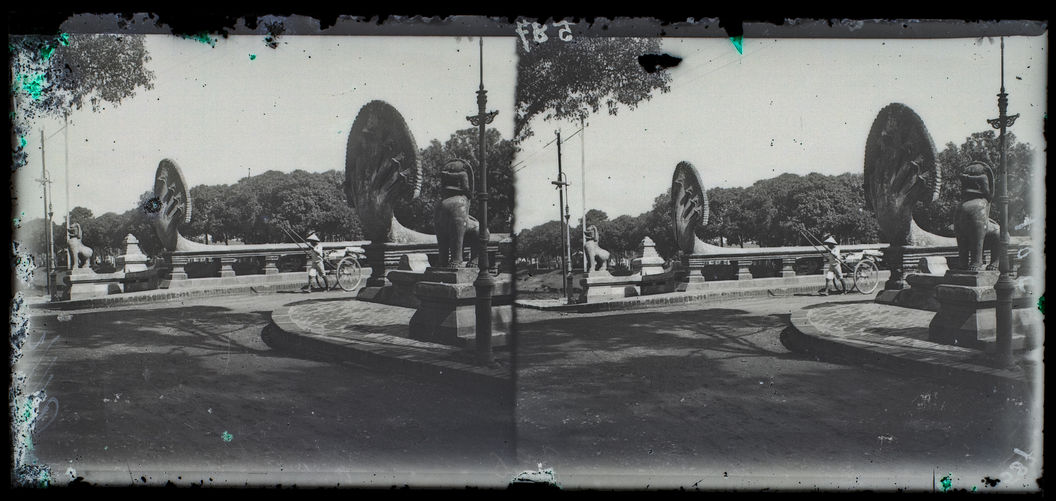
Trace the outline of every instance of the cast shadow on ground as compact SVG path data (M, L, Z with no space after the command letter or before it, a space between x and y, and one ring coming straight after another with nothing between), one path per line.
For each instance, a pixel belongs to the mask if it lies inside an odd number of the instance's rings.
M812 357L788 352L777 338L786 324L776 315L746 319L744 310L713 309L676 315L642 314L630 319L621 316L559 319L521 326L518 360L518 407L522 442L532 451L551 443L565 451L559 459L584 465L597 463L598 442L607 443L605 455L629 466L650 464L642 445L667 447L667 452L721 460L724 453L745 444L755 444L735 457L750 464L775 458L818 464L854 465L864 471L902 462L925 463L936 460L956 464L988 464L1005 457L1009 444L1025 443L1026 410L976 385L940 380L908 372L880 371L860 365L817 363ZM878 440L877 436L897 436L897 442ZM862 385L863 370L869 372L870 384Z

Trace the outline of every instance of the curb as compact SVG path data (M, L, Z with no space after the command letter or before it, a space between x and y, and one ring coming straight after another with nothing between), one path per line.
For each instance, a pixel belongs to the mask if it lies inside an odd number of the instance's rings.
M262 336L267 344L276 348L289 350L307 356L335 361L343 361L395 370L410 376L447 381L453 384L470 386L475 390L490 391L505 395L513 395L513 371L509 364L497 367L483 367L451 359L466 351L450 346L411 340L383 334L365 334L364 340L307 331L298 326L290 317L289 307L281 307L272 312L270 324L266 327Z
M284 283L236 286L219 289L194 288L178 289L160 289L141 294L135 293L117 294L101 297L54 302L33 303L28 305L31 310L60 311L99 308L115 306L144 304L178 299L275 292L285 290L294 290L303 287L303 282L290 282Z
M554 311L572 313L589 313L605 311L652 308L685 303L763 297L781 296L816 292L822 284L775 288L731 288L727 290L704 291L698 292L676 292L652 295L638 296L594 303L565 304L551 306L534 304L515 300L515 306L545 311Z
M923 376L995 384L1028 385L1031 381L1022 365L1012 369L999 369L962 361L951 355L944 356L915 354L893 347L850 337L828 335L821 331L809 321L809 310L801 309L791 314L789 325L781 334L781 342L792 351L834 361L843 361L870 365L900 371L908 371ZM973 349L972 356L979 355Z

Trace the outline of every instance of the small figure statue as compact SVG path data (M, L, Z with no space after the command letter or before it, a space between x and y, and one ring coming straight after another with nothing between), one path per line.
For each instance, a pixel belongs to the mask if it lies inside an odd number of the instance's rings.
M73 223L69 225L68 234L68 248L72 268L79 268L90 269L90 266L93 254L93 250L82 243L82 230L79 223Z
M983 248L991 250L991 263L986 269L992 270L996 268L999 234L998 224L989 218L990 206L993 195L994 175L992 168L981 162L973 162L965 167L960 177L962 186L962 201L955 211L954 218L954 229L958 247L960 268L972 271L977 271L983 268Z
M591 270L589 268L593 268L594 271L607 270L607 264L610 257L610 252L604 249L599 246L600 233L595 225L588 225L584 231L586 241L584 245L584 250L587 255L588 260L588 270L584 270L589 274Z
M446 162L440 174L441 188L441 201L434 212L434 225L439 251L438 266L459 268L465 265L462 260L465 239L470 238L471 262L476 261L479 243L479 222L469 214L470 203L469 196L472 192L472 171L468 163L458 159Z

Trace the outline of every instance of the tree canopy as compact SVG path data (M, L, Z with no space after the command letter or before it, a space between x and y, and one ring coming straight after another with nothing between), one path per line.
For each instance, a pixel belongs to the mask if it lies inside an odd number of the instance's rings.
M748 187L723 188L719 187L709 189L710 215L708 223L698 229L698 237L722 245L753 245L765 246L808 245L796 228L801 224L816 236L832 234L842 243L875 242L878 237L875 215L864 207L864 194L861 174L845 174L830 176L813 173L803 176L788 173L769 179L761 180ZM596 224L601 235L599 245L613 253L617 261L636 256L642 239L647 236L654 241L658 253L665 258L675 258L679 249L675 240L669 191L656 197L652 209L637 216L623 215L610 220L603 211L590 210L587 215L588 224ZM559 222L553 221L518 233L518 251L529 252L524 257L542 258L559 256L561 247ZM581 225L571 228L573 255L581 244Z
M443 143L435 139L425 148L420 151L424 181L418 198L395 208L395 213L400 222L413 230L434 234L433 221L435 208L440 201L439 173L446 161L456 158L468 161L474 171L473 187L475 191L479 183L479 164L478 157L479 129L467 128L455 132ZM497 129L487 129L485 134L486 140L487 172L489 199L489 229L494 232L508 233L512 228L514 189L511 165L515 149L511 141L503 139ZM471 214L479 219L477 204L471 206Z
M936 157L942 181L942 186L938 200L926 205L920 202L914 211L914 218L921 227L930 232L946 236L954 236L952 227L954 210L960 203L962 194L960 174L964 166L975 160L987 162L994 170L995 175L999 175L1000 155L998 134L993 129L971 134L960 146L950 141ZM1014 234L1028 229L1015 230L1015 226L1031 213L1032 194L1031 190L1033 181L1032 168L1035 151L1029 144L1017 142L1014 134L1006 132L1006 162L1008 169L1008 183L1009 209L1008 213L1009 231ZM991 218L997 220L999 216L997 203L991 205Z
M31 121L46 116L60 116L88 104L93 112L103 110L107 103L115 105L135 95L138 89L151 90L156 75L145 66L151 60L141 35L85 34L63 34L56 36L26 35L9 37L10 75L13 103L12 123L14 146L13 160L16 167L25 164L27 157L24 149Z
M526 51L519 43L518 74L516 96L515 139L519 141L531 136L530 121L538 115L547 120L582 120L604 108L610 115L616 115L622 105L632 110L641 102L649 99L654 91L666 92L670 90L671 76L663 70L649 72L639 61L639 56L661 53L661 40L657 38L611 37L578 37L567 41L555 40L532 46Z
M234 239L250 244L284 242L291 240L278 226L288 224L300 237L314 231L325 241L359 240L364 238L357 211L347 203L343 188L344 174L334 170L314 174L299 169L288 173L272 170L243 178L232 184L197 185L190 188L191 221L181 227L181 233L187 238L205 243L229 243ZM71 210L71 223L80 223L84 234L84 243L107 256L123 252L123 240L129 232L136 236L143 251L149 255L158 255L163 249L157 237L148 211L142 210L154 196L149 190L141 195L135 206L120 214L110 212L96 217L88 208L76 207ZM438 172L444 161L450 158L461 158L477 166L477 128L456 131L444 144L435 140L421 152L426 181L420 198L397 209L400 220L418 230L432 233L433 211L439 200ZM514 147L494 129L487 131L488 147L488 179L490 228L496 232L509 232L512 224L513 199L513 179L510 167ZM39 254L45 252L43 220L29 220L21 224L23 245L30 252ZM66 247L66 235L61 225L53 225L56 252Z

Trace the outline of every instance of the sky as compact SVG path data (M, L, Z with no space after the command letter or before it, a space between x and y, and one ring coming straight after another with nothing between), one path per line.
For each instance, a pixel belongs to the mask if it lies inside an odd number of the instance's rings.
M374 98L386 100L402 112L420 148L469 126L465 116L475 113L478 78L477 38L282 36L278 49L269 49L260 35L221 37L214 46L170 35L146 35L156 86L99 113L84 109L72 112L69 130L69 198L67 204L64 137L61 118L35 124L27 143L28 164L17 172L14 217L35 218L42 214L39 131L43 128L56 220L68 207L85 206L97 214L132 209L140 194L151 188L159 160L170 157L180 165L190 185L235 183L246 173L343 170L348 130L360 107ZM996 117L1000 62L999 39L747 39L740 55L726 38L668 38L662 48L683 61L670 70L672 90L612 117L602 112L591 117L585 130L562 145L563 165L569 179L570 211L576 218L586 207L604 210L611 217L644 213L670 185L674 166L685 159L696 166L708 188L742 186L786 172L836 174L862 171L865 140L876 113L892 101L907 104L922 117L938 149L989 127L984 119ZM1043 117L1046 110L1047 44L1044 37L1006 37L1006 88L1010 95L1009 113L1022 115L1010 130L1037 149L1036 161L1044 162ZM568 139L580 124L536 120L531 125L536 134L523 143L515 161L518 231L557 218L557 195L552 184L558 167L553 132L559 128ZM517 38L486 38L484 50L488 109L501 111L493 124L506 138L512 137ZM584 168L591 182L582 183Z
M900 102L910 107L922 118L939 152L949 141L960 145L971 133L989 129L986 119L998 117L996 94L1000 87L1000 39L747 39L741 55L726 38L675 39L669 38L662 41L664 52L683 59L671 72L671 92L656 95L633 110L622 108L615 118L603 112L590 117L585 130L562 144L562 166L569 182L570 212L575 222L583 211L584 188L587 209L602 209L612 218L624 214L636 216L651 209L654 199L669 188L674 167L682 160L692 163L699 171L705 188L749 186L756 181L788 172L803 175L813 172L831 175L863 171L865 141L876 114L889 103ZM1044 167L1043 117L1046 111L1047 37L1006 37L1005 83L1009 98L1009 114L1021 114L1010 131L1036 149L1035 160ZM557 154L553 131L560 129L564 139L580 129L579 123L548 122L536 118L530 125L536 134L521 145L523 151L515 162L517 181L516 231L558 218L558 196L551 182L557 177ZM584 169L589 182L582 183Z
M198 41L167 35L147 35L148 67L157 74L153 90L138 90L134 97L95 113L86 108L71 113L69 131L69 207L86 206L97 216L110 211L121 213L134 207L141 193L152 189L154 173L161 159L172 158L181 168L189 184L232 184L249 173L256 175L268 170L321 172L334 169L343 172L349 128L361 106L374 99L389 101L403 115L420 149L434 139L445 141L456 130L472 127L465 117L477 113L476 94L480 79L477 37L391 37L281 36L277 50L266 47L263 36L245 35L219 39L214 47ZM28 219L43 216L43 196L37 179L41 177L40 129L44 129L46 166L53 181L52 194L56 222L66 210L65 142L62 118L36 123L28 140L29 163L13 175L17 193L13 216ZM484 83L488 93L488 110L500 110L492 125L506 138L512 138L516 57L514 37L485 38L484 49Z

